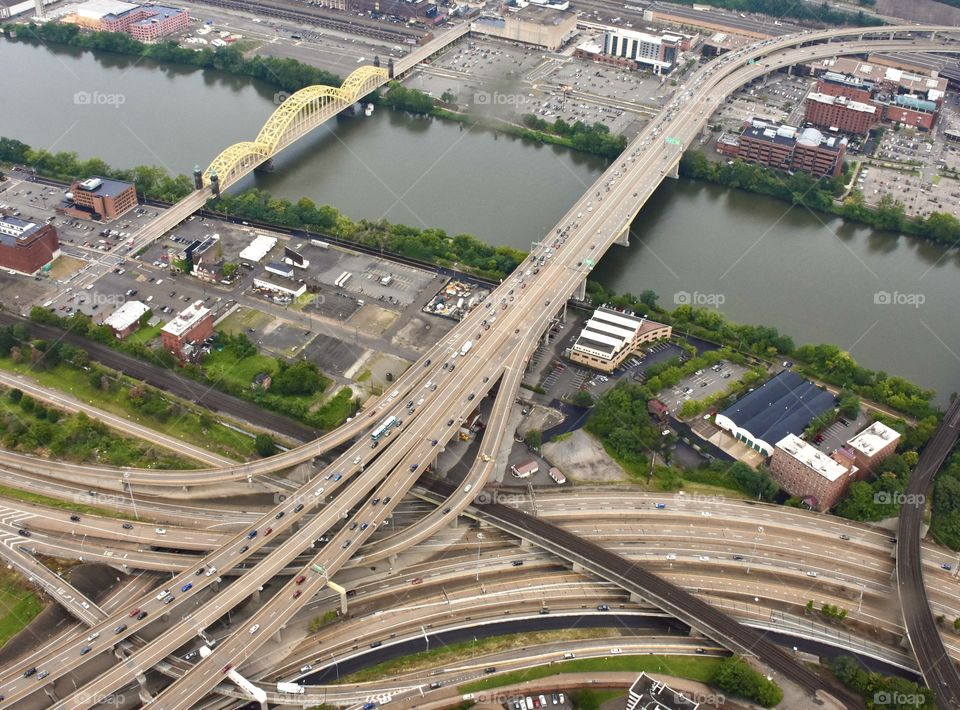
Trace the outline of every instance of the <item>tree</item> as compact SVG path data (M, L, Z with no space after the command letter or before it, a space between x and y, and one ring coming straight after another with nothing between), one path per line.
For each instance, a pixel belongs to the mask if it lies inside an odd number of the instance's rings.
M449 90L445 90L441 95L440 101L447 104L454 104L456 101L456 95Z
M761 674L748 665L744 659L738 656L731 656L723 661L718 667L710 682L714 685L732 694L741 696L756 702L765 707L772 707L780 703L783 698L783 690L775 683L768 680Z
M524 436L524 441L529 448L535 451L539 451L542 445L542 432L537 429L532 429Z
M9 390L8 397L12 403L17 404L21 401L24 395L22 391L17 388Z
M223 265L223 274L226 279L229 279L235 274L239 267L238 263L228 262Z
M258 455L264 458L274 455L276 452L276 445L272 437L267 434L258 434L255 439L255 450Z
M589 391L583 390L579 390L573 398L573 403L577 406L588 408L594 404L594 400Z

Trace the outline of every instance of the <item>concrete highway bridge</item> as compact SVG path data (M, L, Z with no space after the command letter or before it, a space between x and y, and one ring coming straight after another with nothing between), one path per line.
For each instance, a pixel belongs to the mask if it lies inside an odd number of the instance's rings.
M113 471L112 476L147 482L186 476L223 476L222 480L235 480L307 463L336 444L354 442L293 495L172 579L165 594L142 596L133 615L115 611L93 628L100 634L90 653L80 653L85 643L69 639L46 648L36 666L49 674L42 683L11 667L0 672L6 708L42 688L53 692L55 681L97 655L112 651L159 616L175 615L193 595L260 552L267 542L278 542L236 581L218 590L212 599L81 688L65 689L53 708L80 708L138 678L281 572L322 534L331 538L250 620L254 632L237 631L148 703L165 709L192 708L233 669L242 667L271 635L278 633L305 603L324 588L390 514L435 457L438 446L449 440L480 398L498 384L497 406L504 412L514 401L525 364L537 341L568 297L580 290L595 260L624 236L633 217L665 177L674 171L683 151L727 94L762 74L800 62L873 50L951 52L960 49L945 27L905 26L876 29L847 28L779 38L734 51L692 73L657 120L645 129L549 233L530 257L552 255L538 275L528 277L526 262L395 384L366 414L317 441L262 461L195 472ZM637 567L628 568L617 555L533 523L537 544L578 557L578 564L644 598L650 598L727 648L754 654L812 693L826 691L822 682L780 649L765 642L710 606ZM219 165L225 170L221 190L268 158L259 143L233 152ZM157 237L202 204L210 193L208 184L163 215L137 239ZM950 663L940 663L933 686L943 707L960 707L960 681ZM468 507L492 467L480 465L470 473L477 477L446 496L450 516ZM403 426L374 450L364 435L384 417L393 415L404 420ZM387 80L380 72L364 70L353 85L356 92ZM283 122L292 137L306 134L309 122L287 114ZM304 106L332 108L344 96L319 95ZM488 463L497 432L489 428L479 457ZM499 510L503 525L527 525L508 510ZM268 140L279 150L290 142L273 127ZM425 404L410 411L404 402L423 396ZM422 531L416 526L407 533L413 541ZM341 523L348 517L359 523L358 529ZM842 699L851 708L860 702L849 696ZM312 121L323 115L311 108Z

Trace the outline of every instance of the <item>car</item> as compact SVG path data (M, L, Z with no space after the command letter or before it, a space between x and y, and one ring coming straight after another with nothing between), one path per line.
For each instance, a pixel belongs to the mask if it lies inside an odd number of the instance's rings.
M355 465L359 465L361 462L361 458L362 457L358 456L353 459L353 464Z
M249 628L249 633L252 634L256 633L260 628L260 624L255 624Z
M889 537L888 540L888 542L895 544L897 543L897 538L895 537Z
M221 673L225 674L229 672L232 668L232 664L227 664L221 669Z
M656 503L655 505L655 509L664 509L667 507L665 503Z
M23 674L23 677L29 677L35 674L37 671L36 667L33 667L26 669Z
M496 672L496 667L488 667L484 669L484 673L487 674L491 674Z
M539 610L539 614L544 615L549 614L549 610L550 611L548 607L543 607Z
M597 606L597 610L605 612L610 610L610 607L606 604L598 604Z
M698 646L695 650L695 653L700 654L704 654L705 652L703 648L699 647Z
M571 659L575 658L575 654L572 652L567 652L563 654L563 659Z
M134 617L138 615L140 613L141 609L138 607L131 610L128 615L130 617Z
M669 560L676 560L676 554L672 553L670 553L666 555L666 559Z
M442 513L445 514L447 514L451 512L451 508L447 507L448 508L443 509Z
M22 528L18 530L18 534L25 537L30 537L31 535L30 531L27 530L23 528Z
M155 529L155 534L160 535L162 535L161 536L166 534L166 530L161 527L159 527Z
M371 648L376 648L381 646L383 642L379 641L375 641L369 644L370 649Z
M165 589L157 594L156 597L157 600L161 600L170 594L170 590L169 589Z
M375 506L380 503L380 498L373 498L371 501L371 505L374 506Z
M171 594L171 595L167 596L163 601L164 604L170 604L171 602L175 600L175 596Z
M701 511L701 515L704 517L711 517L712 515L713 514L709 511L703 510L705 511Z
M127 629L127 625L126 624L122 624L115 628L114 633L117 634L121 633Z
M196 571L195 575L198 576L202 575L205 571L205 567L201 567Z
M447 426L451 426L454 422L454 420L453 419L449 419L447 423Z
M264 536L266 536L270 534L273 530L272 527L267 527L264 532Z
M806 574L806 576L814 578L817 577L817 572L813 571L807 571Z
M362 710L375 710L376 706L376 704L372 702L366 702L363 706Z
M390 496L386 496L383 500L383 504L385 505L389 503L391 499L391 497Z
M709 561L710 559L710 557L706 555L699 555L698 558L701 561Z
M410 471L412 472L417 470L418 466L418 464L412 464L410 467Z
M304 504L300 503L293 510L294 513L297 513L304 509Z
M513 560L511 564L516 567L522 566L525 562L522 560Z
M732 559L735 561L743 561L745 558L741 555L734 555Z
M306 576L304 575L300 575L296 580L294 584L299 585L306 581Z
M555 690L551 695L552 703L555 705L559 703L559 698L558 694Z
M323 493L325 489L323 487L319 488L314 492L314 497L318 497L323 494Z
M472 401L475 397L475 395L476 394L472 393L468 396L468 401Z
M256 537L258 533L258 531L256 530L252 530L246 534L248 539L252 539Z
M138 621L143 619L147 617L148 613L147 611L140 611L140 612L136 617Z
M217 567L213 566L211 566L205 573L206 578L211 576L217 572Z
M80 517L77 515L71 515L70 518L70 520L74 522L78 522L80 521Z
M411 579L411 584L413 585L417 585L422 584L423 580L419 577L418 577Z
M341 546L342 549L347 549L349 546L351 542L350 540L346 540Z
M122 528L127 530L131 530L135 527L130 523L123 523Z
M87 642L91 642L100 637L100 632L94 632L89 635L86 639Z
M239 554L242 554L246 552L250 549L248 545L243 545L238 551Z
M438 440L436 439L435 439L431 441L431 446L435 446L438 444Z
M191 588L192 590L193 584L189 582L187 583L181 587L181 592L186 592L190 591Z
M354 523L353 521L349 527L349 530L355 530L358 526L358 524L355 520Z
M942 565L941 563L941 568L947 571L951 571L953 566L947 563L943 563Z
M80 651L80 655L84 655L88 653L92 650L91 646L88 645L83 647Z
M302 590L296 590L293 596L294 599L299 598L302 594Z
M618 647L615 647L610 649L610 653L616 655L620 654L622 653L622 649Z
M840 539L845 540L849 540L851 539L849 535L845 534L841 534L840 537Z

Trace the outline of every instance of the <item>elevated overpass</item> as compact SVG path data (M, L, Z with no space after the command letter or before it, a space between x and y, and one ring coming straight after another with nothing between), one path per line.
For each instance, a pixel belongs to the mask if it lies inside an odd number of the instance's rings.
M257 550L268 533L293 533L265 558L195 613L188 624L177 624L114 669L86 685L54 707L77 707L81 697L108 693L158 662L165 654L245 598L321 534L332 529L344 513L362 503L366 520L379 526L435 456L434 442L448 440L457 429L457 419L472 410L474 397L486 393L503 373L503 365L518 351L530 353L555 312L590 272L585 259L596 258L620 238L634 208L656 187L679 156L677 143L653 141L655 130L683 142L677 134L695 133L708 111L730 90L766 71L800 61L877 48L950 52L958 47L950 40L886 39L892 33L925 31L916 26L882 30L837 30L769 41L733 53L697 71L661 119L639 135L626 150L634 160L620 177L620 161L610 168L550 233L547 243L563 233L563 241L536 278L525 277L522 268L493 291L485 307L475 311L404 375L403 396L385 394L367 418L395 414L406 419L404 428L372 453L366 442L359 441L291 499L257 520L258 538L235 537L197 565L171 580L171 588L189 581L198 588L212 585L205 567L232 568ZM235 633L185 676L168 687L155 701L160 708L189 708L221 679L221 668L242 663L328 581L372 531L369 526L364 533L341 528L330 543L303 571L303 587L290 583L254 615L262 633ZM765 661L805 683L812 690L822 687L818 679L805 676L803 668L789 668L790 659L753 642L731 619L718 620L710 605L692 606L652 579L623 570L615 559L596 557L607 573L658 599L669 609L687 617L695 628L709 628L717 641L736 649L763 649ZM47 656L52 679L81 664L76 646L68 643L53 648ZM244 466L265 465L265 472L310 459L321 447L322 439L281 456ZM6 706L36 689L35 683L4 673L0 681L8 689ZM408 414L403 405L407 393L422 389L424 381L443 385L437 391L427 390L428 404ZM150 596L141 601L153 614L178 608L183 594L166 607ZM326 507L308 523L302 521L319 503L316 486L325 487ZM346 440L373 423L362 417L346 426ZM569 554L586 554L576 539L551 542L571 549ZM471 354L457 358L461 343L476 337ZM449 499L454 504L471 497L467 485ZM848 42L794 47L844 37L859 37ZM112 625L126 618L116 614L102 625L114 637ZM501 386L499 397L512 397L516 394ZM621 177L608 194L605 182ZM594 210L592 203L602 188L605 192ZM532 257L545 254L548 247L540 247ZM550 531L539 531L545 542ZM145 623L135 623L130 634Z

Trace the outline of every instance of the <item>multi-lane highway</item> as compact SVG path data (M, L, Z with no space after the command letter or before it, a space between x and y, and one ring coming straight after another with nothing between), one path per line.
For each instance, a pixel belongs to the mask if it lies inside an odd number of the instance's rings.
M300 464L338 444L350 442L389 415L404 420L403 426L375 448L363 436L290 498L171 581L166 593L143 597L129 613L112 614L96 628L102 633L90 656L102 653L158 616L172 612L201 589L215 586L220 575L247 560L269 541L290 533L235 582L222 588L207 603L105 673L57 703L54 707L85 707L85 698L103 696L130 681L246 598L250 593L285 567L316 539L346 519L327 545L251 618L251 626L234 634L156 698L158 708L192 708L232 667L241 665L336 573L390 513L436 455L437 445L448 440L481 397L501 378L499 397L513 399L522 366L556 311L584 280L592 265L618 238L629 221L678 159L682 148L693 137L726 94L758 75L788 64L872 48L953 51L948 41L913 39L858 40L832 44L795 45L875 32L847 29L777 39L731 53L695 72L658 119L642 133L573 207L515 274L505 280L488 299L400 379L394 392L386 393L369 413L317 441L264 461L189 473L217 480L232 480ZM494 510L501 524L524 525L536 530L538 539L629 588L654 593L662 603L696 627L708 628L716 641L748 653L757 652L779 671L800 681L810 691L823 687L820 680L773 645L750 634L727 617L609 552L509 509ZM68 641L51 646L41 662L51 682L83 663L80 643ZM11 669L0 676L8 706L38 689L41 685ZM469 503L474 484L465 484L450 496L449 506ZM884 35L946 29L950 28L885 28ZM532 262L542 258L539 276L530 274ZM130 472L131 477L154 476L158 472ZM482 485L485 475L481 466L476 485Z

